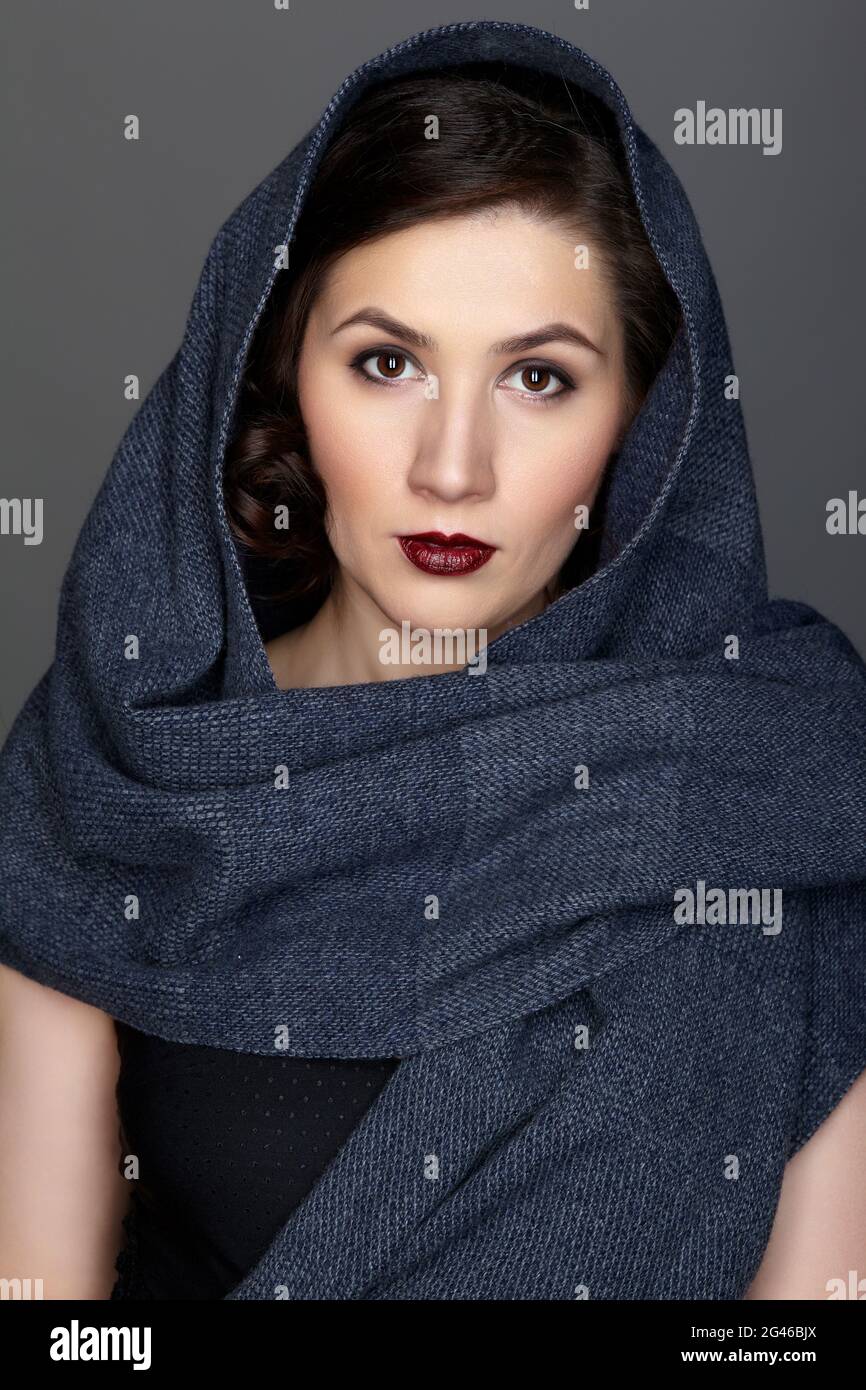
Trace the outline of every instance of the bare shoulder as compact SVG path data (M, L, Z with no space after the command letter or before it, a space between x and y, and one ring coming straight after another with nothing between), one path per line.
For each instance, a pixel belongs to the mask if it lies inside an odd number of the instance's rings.
M95 1007L36 981L0 962L0 1037L22 1029L35 1033L44 1023L53 1020L67 1027L111 1038L116 1037L114 1020L112 1016Z
M0 1189L0 1262L4 1267L39 1277L44 1286L43 1298L108 1298L115 1278L114 1260L122 1237L121 1221L129 1199L129 1185L118 1167L121 1155L115 1089L120 1067L115 1021L110 1015L0 964L0 1168L5 1176Z
M40 983L4 965L0 965L0 1082L11 1074L29 1077L31 1086L45 1092L54 1087L63 1087L79 1076L89 1091L110 1087L119 1063L116 1028L113 1017L100 1009Z
M848 1292L851 1271L855 1271L855 1282L866 1278L866 1074L864 1070L822 1124L786 1166L772 1232L762 1262L745 1298L751 1299L822 1299L859 1296Z

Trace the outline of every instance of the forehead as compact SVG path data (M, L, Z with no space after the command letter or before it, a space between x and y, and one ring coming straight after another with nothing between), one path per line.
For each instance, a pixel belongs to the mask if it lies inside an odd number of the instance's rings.
M444 347L456 332L487 344L557 319L570 319L604 350L615 346L620 332L607 269L598 249L557 223L511 208L495 208L459 217L427 220L351 249L333 266L326 277L316 307L321 318L330 327L368 302L382 306L389 314L426 333ZM576 247L587 245L587 254L576 262Z

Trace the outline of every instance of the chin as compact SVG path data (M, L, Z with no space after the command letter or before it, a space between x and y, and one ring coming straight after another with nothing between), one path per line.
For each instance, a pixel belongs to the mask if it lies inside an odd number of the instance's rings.
M400 631L401 621L410 621L412 631L420 629L430 631L448 629L483 634L483 644L491 643L510 623L511 615L520 611L520 600L504 611L500 605L494 602L481 602L473 603L461 602L456 598L442 598L437 602L434 595L428 602L408 601L401 614L396 612L393 603L389 604L389 610L394 616L388 619L389 625Z
M432 631L436 629L468 629L491 628L490 611L491 605L480 600L468 601L468 596L455 592L463 580L430 580L430 588L435 591L426 596L407 592L404 599L390 594L387 605L380 605L388 625L400 630L402 622L409 621L412 630L421 629ZM442 592L445 587L450 587L451 593Z

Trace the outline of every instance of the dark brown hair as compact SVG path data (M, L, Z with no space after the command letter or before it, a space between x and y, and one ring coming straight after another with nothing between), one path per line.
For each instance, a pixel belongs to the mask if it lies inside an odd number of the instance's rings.
M597 249L624 327L629 418L633 418L667 354L680 321L680 308L651 248L638 213L614 116L600 100L561 79L506 65L475 64L393 80L371 88L350 108L316 170L291 242L289 268L280 273L256 327L245 367L224 476L225 510L256 598L290 604L279 631L309 619L327 596L338 566L325 531L327 497L310 457L296 393L296 369L307 318L327 271L341 255L362 243L416 224L506 203L559 222ZM595 502L588 530L573 549L558 579L562 590L592 573L601 529L607 478ZM275 507L289 508L289 530L275 528ZM424 138L430 115L438 117L438 139Z

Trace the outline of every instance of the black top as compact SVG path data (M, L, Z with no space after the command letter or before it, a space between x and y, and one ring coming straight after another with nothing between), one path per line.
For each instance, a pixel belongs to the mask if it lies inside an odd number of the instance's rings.
M131 1208L124 1220L127 1245L118 1255L112 1299L222 1299L235 1288L260 1258L290 1214L314 1186L399 1063L398 1059L344 1061L244 1054L218 1048L168 1042L116 1021L121 1067L116 1091L122 1142L120 1170L126 1174L129 1154L139 1158L138 1179L132 1181Z

